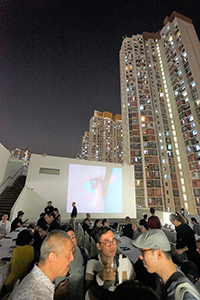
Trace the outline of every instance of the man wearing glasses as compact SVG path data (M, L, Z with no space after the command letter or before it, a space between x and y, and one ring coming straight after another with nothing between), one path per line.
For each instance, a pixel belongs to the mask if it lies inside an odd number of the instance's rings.
M86 271L86 284L87 292L85 298L86 300L101 299L103 296L103 300L110 299L113 292L118 281L118 274L119 258L116 254L117 246L117 242L112 231L110 227L101 227L98 231L96 235L97 247L100 252L98 255L90 259L87 264ZM131 263L127 257L123 257L120 264L125 265L129 272L122 272L122 281L130 279L133 275L134 271Z
M158 229L150 229L141 235L137 239L133 241L134 246L138 247L141 251L140 258L143 262L144 267L146 268L149 273L156 273L162 278L164 290L166 294L166 299L181 299L186 300L188 299L193 300L200 299L200 295L188 278L181 272L173 262L171 256L171 249L169 241L167 237L163 231Z

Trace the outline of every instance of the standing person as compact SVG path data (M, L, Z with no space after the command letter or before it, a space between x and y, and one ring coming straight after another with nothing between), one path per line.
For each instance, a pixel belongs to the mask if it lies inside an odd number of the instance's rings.
M72 208L71 217L70 224L75 230L75 220L77 216L77 211L76 202L73 202L72 204L73 210Z
M56 288L55 293L55 299L57 300L61 299L62 300L83 300L85 295L84 284L85 270L87 262L89 256L87 251L85 248L77 246L77 241L74 230L71 226L68 226L65 231L66 232L67 232L71 239L72 245L72 251L74 258L70 265L69 273L67 274L66 272L65 276L56 278L55 281ZM65 285L66 285L70 284L70 289L67 293L65 290Z
M48 231L48 232L52 232L51 231L56 229L60 229L60 225L56 219L55 221L55 217L53 211L48 211L45 215L45 220L49 226Z
M169 241L167 237L163 231L158 229L150 229L138 237L137 240L133 241L133 244L141 250L140 258L143 262L143 264L149 273L157 273L161 277L164 284L164 290L166 294L166 299L172 299L170 300L179 299L188 300L186 299L195 300L200 299L200 295L191 282L177 267L173 262L171 256L171 247ZM181 287L182 289L182 298L181 295Z
M113 294L114 289L114 285L118 283L117 280L119 274L116 274L118 269L119 261L119 256L116 254L117 246L116 247L117 242L111 229L107 227L101 227L96 235L97 242L96 244L98 249L101 253L88 260L86 271L86 284L87 292L84 300L102 299L106 300L111 298ZM133 275L134 270L131 263L127 257L123 257L122 260L121 265L127 266L121 270L122 280L129 280Z
M175 227L176 233L177 231L177 236L176 247L180 262L181 262L186 259L194 262L195 264L196 258L196 244L195 239L194 232L190 226L184 223L180 214L174 213L175 214L170 214L169 218L171 222ZM187 258L185 256L186 253Z
M22 211L18 211L17 217L15 218L11 224L11 231L14 231L16 228L24 226L22 225L28 221L28 219L26 219L23 223L22 218L24 214L24 212Z
M149 228L154 229L161 229L161 223L159 217L155 216L155 210L152 206L150 209L150 214L151 212L152 216L148 218L147 225L148 223Z
M8 218L8 213L4 212L6 213L3 213L2 218L0 222L0 239L7 235L9 232L10 234L11 228L11 222L7 220Z
M196 234L200 235L200 225L197 221L196 218L192 217L191 220L191 222L193 226L193 230Z
M41 247L41 251L40 258L38 265L35 265L31 272L25 277L16 290L12 296L10 300L32 300L37 299L50 300L54 300L54 285L52 282L56 277L63 276L68 272L70 266L70 262L73 261L72 246L70 238L68 234L63 231L59 230L54 231L50 232L43 242Z

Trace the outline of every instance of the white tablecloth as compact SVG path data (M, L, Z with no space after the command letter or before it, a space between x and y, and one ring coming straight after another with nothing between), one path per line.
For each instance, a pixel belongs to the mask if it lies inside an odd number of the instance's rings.
M6 278L7 278L7 276L9 272L10 264L9 262L5 262L5 265L1 266L0 267L0 292L2 288Z
M136 262L138 259L140 254L140 250L132 245L132 240L125 236L121 236L115 235L116 238L119 239L120 242L117 245L117 253L122 254L123 254L129 258L132 263L136 263Z

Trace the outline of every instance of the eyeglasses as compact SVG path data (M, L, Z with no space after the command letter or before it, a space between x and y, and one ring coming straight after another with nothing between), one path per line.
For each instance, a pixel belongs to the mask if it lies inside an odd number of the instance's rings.
M117 240L115 238L111 241L109 240L105 240L105 242L100 242L100 244L104 244L107 248L108 247L112 244L115 245L117 244Z
M144 253L148 251L152 251L152 249L147 249L141 250L140 248L140 250L142 257L144 257Z

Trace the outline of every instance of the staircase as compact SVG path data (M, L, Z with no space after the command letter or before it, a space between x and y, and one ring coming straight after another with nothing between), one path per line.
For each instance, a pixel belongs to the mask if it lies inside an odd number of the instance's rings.
M2 213L7 212L9 215L10 213L12 208L19 195L23 188L25 184L26 178L26 176L24 176L20 175L15 181L12 186L7 186L4 190L0 195L0 215L1 217Z

